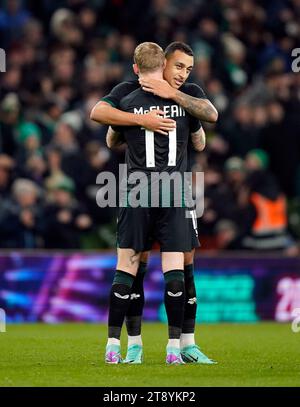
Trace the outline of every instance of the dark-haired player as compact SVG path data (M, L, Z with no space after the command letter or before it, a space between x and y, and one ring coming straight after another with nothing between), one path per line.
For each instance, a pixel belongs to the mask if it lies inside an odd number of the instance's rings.
M217 117L216 111L198 85L185 83L193 67L193 53L188 45L177 42L169 45L165 50L166 60L166 67L164 71L164 80L152 78L142 79L141 83L145 90L155 94L173 99L192 115L207 121L215 121ZM120 100L126 95L139 87L138 81L123 83L115 87L94 109L91 115L92 119L103 123L129 125L137 124L163 134L172 129L172 120L158 116L156 111L141 115L136 115L118 110ZM186 361L200 363L212 363L209 359L203 354L195 343L194 335L196 311L196 296L193 273L193 259L194 251L184 253L185 287L187 294L183 327L181 338L181 346L182 354ZM133 286L134 296L127 313L126 320L129 338L127 356L125 361L133 363L140 363L142 351L141 332L141 322L144 303L143 281L148 253L142 253L141 260L138 273ZM111 148L115 142L110 138L109 143Z

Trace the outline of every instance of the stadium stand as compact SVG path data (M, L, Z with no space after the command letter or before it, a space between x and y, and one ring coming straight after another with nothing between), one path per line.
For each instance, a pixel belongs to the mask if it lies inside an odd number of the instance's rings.
M141 1L133 0L101 0L35 1L8 0L0 2L0 47L6 51L6 72L0 73L0 248L58 248L65 249L114 247L115 215L113 208L99 209L96 204L96 175L103 170L116 171L119 161L124 159L124 147L114 152L105 147L106 127L95 124L89 118L90 108L115 85L124 80L133 79L132 58L134 47L141 41L155 41L163 47L176 40L190 44L195 53L195 67L189 80L200 84L219 111L219 121L215 124L203 123L209 141L205 152L193 154L193 170L205 171L205 208L203 217L199 219L199 232L203 249L235 250L280 250L291 256L297 255L300 236L300 76L291 71L292 54L300 35L300 2L296 0L261 1L257 0L212 0L208 2L193 0L186 2L166 0Z

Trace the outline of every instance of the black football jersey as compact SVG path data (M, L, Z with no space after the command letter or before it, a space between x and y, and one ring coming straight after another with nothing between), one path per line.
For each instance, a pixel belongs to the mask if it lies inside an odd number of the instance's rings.
M102 98L102 100L110 104L114 107L120 109L120 101L130 93L140 88L138 80L133 81L125 81L117 85L111 90L109 94ZM186 82L181 86L179 90L193 97L206 99L207 97L205 93L201 87L198 84ZM188 152L188 164L187 169L190 170L195 152L191 144L191 139L189 139ZM193 126L197 127L197 123L201 127L201 124L199 120L195 118L190 119L194 122ZM122 136L122 140L124 143L124 139Z
M159 172L165 171L169 173L176 171L182 173L187 170L187 147L190 133L196 132L200 127L199 121L191 117L188 113L172 100L164 99L138 88L122 99L120 103L121 110L136 114L144 114L152 110L159 109L164 111L164 117L172 119L176 121L176 128L166 136L136 126L128 127L122 127L122 132L128 147L126 162L129 172L137 171L141 171L148 174L154 171Z

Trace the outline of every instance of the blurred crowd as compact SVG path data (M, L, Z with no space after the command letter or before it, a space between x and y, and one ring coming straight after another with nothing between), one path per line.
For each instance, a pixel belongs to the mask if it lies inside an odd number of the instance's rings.
M99 209L96 203L96 176L102 170L117 171L119 161L124 159L124 150L110 151L105 146L106 127L92 122L89 118L90 109L120 81L133 79L132 58L135 46L141 41L154 41L164 47L173 41L184 41L194 49L195 65L190 80L201 85L220 113L217 124L204 124L208 142L205 152L193 154L193 170L205 172L205 208L203 217L198 220L202 248L213 249L282 250L291 255L297 255L300 229L300 74L292 72L292 50L300 45L300 0L190 0L185 2L178 0L40 0L0 0L0 47L6 51L6 72L0 72L0 248L59 248L64 249L87 248L106 248L114 246L115 214L113 209Z

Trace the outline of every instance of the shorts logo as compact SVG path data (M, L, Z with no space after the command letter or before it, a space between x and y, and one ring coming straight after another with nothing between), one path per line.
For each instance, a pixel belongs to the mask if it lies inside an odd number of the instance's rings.
M184 293L182 292L173 293L169 291L168 291L167 294L172 297L179 297Z
M140 294L136 294L134 293L132 294L131 295L131 300L138 299L140 296Z
M123 296L120 294L116 292L114 292L114 294L117 298L124 299L128 299L129 298L129 294Z
M191 298L187 301L189 302L187 303L192 305L196 303L197 302L197 298L196 297L192 297L194 298Z

